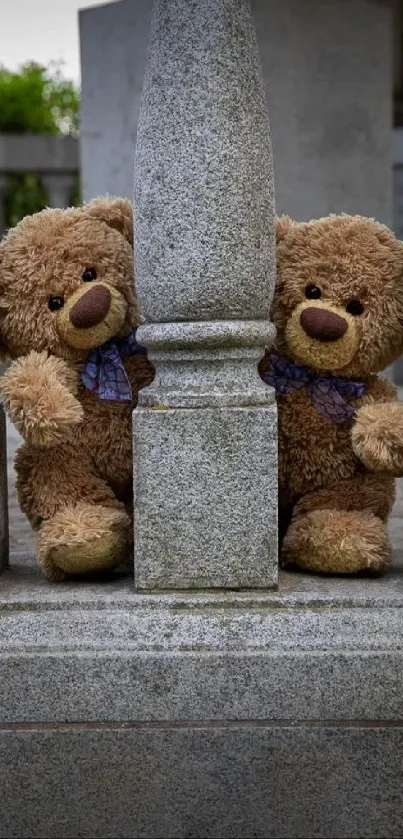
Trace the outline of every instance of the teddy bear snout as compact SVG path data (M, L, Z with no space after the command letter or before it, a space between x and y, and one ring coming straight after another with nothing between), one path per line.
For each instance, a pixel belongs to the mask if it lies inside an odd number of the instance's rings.
M347 321L342 317L335 313L322 308L312 307L304 309L300 316L300 323L305 333L311 338L324 342L331 342L336 341L343 337L347 331L348 327Z
M105 286L99 284L89 289L73 306L70 312L70 320L73 326L79 329L94 327L104 321L110 309L111 303L111 293Z

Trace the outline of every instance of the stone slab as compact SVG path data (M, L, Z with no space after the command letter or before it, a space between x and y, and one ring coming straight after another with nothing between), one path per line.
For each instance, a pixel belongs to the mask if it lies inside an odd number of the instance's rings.
M122 2L103 5L95 8L83 9L79 12L82 80L80 141L83 197L87 201L99 195L108 194L132 198L133 151L135 146L152 4L152 0L123 0Z
M391 62L392 56L392 3L369 0L349 0L346 15L346 4L337 0L286 0L252 0L251 4L257 31L273 139L277 210L301 221L342 212L372 217L392 225L392 163L391 159L393 107Z
M181 409L157 410L138 408L133 416L135 461L134 472L135 584L137 590L205 588L267 588L277 584L277 464L276 408L273 404L265 407ZM261 463L270 464L264 471Z
M131 575L116 574L90 582L50 585L31 561L14 560L0 581L0 724L28 723L55 724L80 721L164 723L254 720L321 722L359 720L369 723L403 721L403 582L401 560L385 578L325 578L280 572L278 591L187 593L134 595Z
M273 137L277 210L302 220L335 212L361 213L391 223L392 168L390 155L392 135L392 3L369 0L349 0L347 16L340 0L299 0L252 0L251 5L256 27ZM152 0L126 0L83 11L80 15L82 67L82 151L84 193L86 200L104 192L131 196L133 143L136 136L147 39ZM395 195L398 202L399 178L396 174Z
M403 830L403 799L401 793L403 739L403 554L399 549L390 572L383 578L332 578L280 571L278 591L134 594L131 574L113 573L89 581L49 584L29 556L14 557L0 581L0 839L107 837L184 837L220 839L340 837L401 837ZM403 520L397 518L390 524L395 545L402 545Z
M74 727L14 729L0 731L0 782L2 790L0 836L5 839L40 839L44 836L60 839L125 837L129 839L163 837L228 839L258 837L265 839L315 839L349 839L353 837L402 837L403 828L403 799L401 791L403 727L347 725L292 726L247 724L207 726L99 726L92 729L79 724Z

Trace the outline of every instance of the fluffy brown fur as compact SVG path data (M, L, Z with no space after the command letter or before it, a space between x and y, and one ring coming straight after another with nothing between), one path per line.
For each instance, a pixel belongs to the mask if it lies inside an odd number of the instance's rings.
M3 378L2 387L8 414L26 440L16 457L17 486L21 507L36 531L38 560L49 580L60 580L69 575L115 566L126 559L132 540L132 482L131 415L137 401L138 389L152 381L153 368L144 356L136 355L124 361L133 391L133 401L122 403L102 400L90 393L80 381L80 371L89 351L114 336L123 336L140 322L134 289L131 204L125 199L97 199L82 207L65 210L49 209L25 219L10 231L0 247L0 348L3 355L14 359ZM109 310L100 323L83 328L76 328L70 319L73 306L98 285L110 294ZM47 303L52 296L64 297L64 305L59 311L51 311ZM83 282L82 275L86 268L95 268L97 277L91 282Z
M403 475L403 405L397 401L395 387L376 375L403 352L403 246L388 229L372 220L356 216L340 215L304 223L295 223L286 217L279 219L277 226L277 283L272 309L272 318L277 328L276 352L312 369L366 382L366 394L362 399L350 400L357 410L353 422L343 427L317 412L304 389L278 396L279 424L279 464L280 532L282 540L282 563L320 572L347 573L369 570L380 571L386 567L390 553L387 535L387 519L394 500L394 477ZM307 334L302 325L304 311L320 309L319 316L329 313L343 319L344 334L335 340L325 341ZM364 306L362 314L351 314L345 310L351 300L358 301ZM313 285L319 289L320 298L307 299L306 287ZM270 367L269 350L259 366L262 374Z

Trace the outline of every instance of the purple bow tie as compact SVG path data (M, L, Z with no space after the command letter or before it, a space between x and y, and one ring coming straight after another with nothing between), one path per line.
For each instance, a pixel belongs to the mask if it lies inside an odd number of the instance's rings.
M274 388L277 395L286 394L299 389L306 388L310 399L316 410L322 415L338 424L344 424L353 418L356 409L343 397L352 398L361 398L365 393L365 383L327 374L320 374L311 368L298 365L274 353L269 356L271 369L262 375L263 381Z
M137 353L146 354L146 349L136 342L136 330L133 330L129 335L123 338L112 339L90 353L81 372L81 379L86 388L102 400L123 401L132 401L132 388L124 367L122 359L132 356Z

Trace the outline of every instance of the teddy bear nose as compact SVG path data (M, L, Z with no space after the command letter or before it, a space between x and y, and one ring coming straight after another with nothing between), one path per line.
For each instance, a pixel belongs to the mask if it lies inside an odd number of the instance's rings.
M308 336L322 342L331 342L340 339L346 332L348 328L348 324L346 320L333 312L321 308L309 307L302 312L300 318L300 322L303 329Z
M110 309L111 295L110 291L102 285L96 285L88 290L73 306L70 313L70 320L74 327L79 329L92 327L97 325L104 320Z

